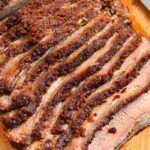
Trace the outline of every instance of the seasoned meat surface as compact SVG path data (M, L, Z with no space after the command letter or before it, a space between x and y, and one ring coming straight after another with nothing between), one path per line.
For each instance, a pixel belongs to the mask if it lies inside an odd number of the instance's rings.
M16 149L35 150L103 150L118 149L133 136L150 124L150 39L141 35L134 30L131 22L128 18L128 11L124 8L119 0L17 0L0 0L0 100L0 110L1 120L5 127L9 141Z

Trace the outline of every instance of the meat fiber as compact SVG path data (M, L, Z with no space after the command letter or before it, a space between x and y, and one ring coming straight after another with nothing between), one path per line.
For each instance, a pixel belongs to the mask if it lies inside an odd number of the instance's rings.
M141 130L147 127L150 123L150 75L150 39L142 36L133 29L132 24L127 17L128 13L119 0L112 1L108 0L38 0L18 1L9 0L0 2L0 106L1 121L5 126L9 142L17 149L34 150L100 150L119 149L124 143Z
M149 104L150 106L149 96L150 92L148 90L148 92L142 95L134 102L130 104L119 112L117 115L115 115L112 121L106 127L102 128L102 131L97 131L95 134L95 136L88 148L90 150L94 148L97 149L110 149L114 147L117 149L127 140L128 140L135 134L141 130L146 126L150 124L149 117ZM107 140L108 141L109 139L110 143L108 144ZM102 143L104 144L99 144ZM142 106L141 104L142 102Z
M26 3L27 3L28 0L1 0L0 3L0 20L1 20L8 16L15 11L20 8Z

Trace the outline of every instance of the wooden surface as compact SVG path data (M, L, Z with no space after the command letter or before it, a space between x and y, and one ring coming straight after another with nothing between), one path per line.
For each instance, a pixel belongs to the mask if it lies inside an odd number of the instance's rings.
M150 37L150 12L141 4L139 0L120 0L123 2L124 6L128 8L128 10L130 13L129 12L129 17L132 21L133 27L137 30L135 31L139 32L145 36Z
M0 150L13 150L9 143L8 142L7 138L5 137L5 133L4 133L2 125L0 123Z
M131 139L122 149L123 150L150 150L150 127L146 129L142 132L136 136Z
M142 132L133 138L125 145L124 146L122 149L123 150L150 150L150 127L146 129ZM3 129L2 131L2 127L0 124L0 150L13 150L12 148L8 142L4 135L5 135Z

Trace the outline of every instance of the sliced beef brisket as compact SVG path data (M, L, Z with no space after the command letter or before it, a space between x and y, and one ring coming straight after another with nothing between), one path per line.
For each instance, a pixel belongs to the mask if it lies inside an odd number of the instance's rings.
M0 3L0 20L1 20L10 15L14 12L18 10L16 9L18 9L25 5L28 1L29 0L1 0Z
M2 0L0 3L0 98L0 116L6 130L8 139L16 149L35 150L102 150L119 149L123 144L138 132L150 124L150 39L136 33L127 17L127 10L125 10L119 0L18 0Z
M131 138L133 135L142 129L146 126L150 124L149 117L150 117L149 110L150 101L149 97L150 91L149 91L146 93L141 95L137 100L130 104L126 107L121 110L114 116L112 121L105 127L100 131L96 131L94 139L93 139L91 144L88 147L89 150L92 150L93 148L98 149L110 149L114 147L118 148L119 147L127 140ZM116 132L112 134L108 131L110 131L110 129L115 129ZM110 142L108 145L108 141L110 141ZM142 106L141 104L142 102Z

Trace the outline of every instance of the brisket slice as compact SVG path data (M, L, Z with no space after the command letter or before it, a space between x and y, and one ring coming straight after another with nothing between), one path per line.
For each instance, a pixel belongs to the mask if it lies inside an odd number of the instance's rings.
M23 24L22 22L17 25L13 27L7 32L1 36L0 40L1 48L2 50L6 48L10 43L16 40L21 37L23 37L23 39L21 43L20 41L20 45L22 42L22 46L24 47L23 52L27 51L30 47L35 45L39 40L52 32L57 28L66 22L66 21L71 20L71 17L76 15L81 11L81 7L82 9L87 8L87 3L89 2L85 1L81 0L81 1L71 5L71 4L65 7L65 3L58 11L54 6L54 10L52 10L53 13L47 17L43 17L44 19L39 20L35 21L29 26ZM53 5L51 4L50 8L53 8ZM96 5L96 2L93 4ZM89 6L88 6L89 8L92 4ZM31 28L30 30L30 26L32 26ZM17 51L14 52L17 53ZM27 41L26 39L27 37Z
M102 129L102 127L108 124L109 124L110 120L112 120L114 116L113 115L117 113L117 112L128 104L134 101L142 94L148 91L150 87L149 77L146 78L146 77L149 73L150 70L146 68L149 68L150 62L148 61L142 70L141 69L140 75L127 86L127 90L123 93L118 92L114 95L105 100L105 103L101 105L98 105L93 109L91 115L90 113L90 118L83 123L80 129L77 133L76 137L73 138L71 142L66 148L67 149L75 149L73 148L80 149L86 149L86 147L91 140L94 132L100 129ZM145 79L143 80L141 80L143 77L144 75ZM118 96L116 98L116 95L120 95ZM97 114L94 116L95 112Z
M115 75L113 79L103 86L97 89L93 94L88 97L86 101L83 105L79 107L79 110L77 109L69 123L68 122L68 127L63 131L59 137L57 142L57 146L60 148L65 146L72 138L72 135L79 131L80 131L80 129L79 127L83 124L85 119L88 118L92 111L95 106L105 103L105 99L107 98L116 92L120 91L123 88L127 85L138 75L138 71L141 69L145 62L147 62L149 59L149 51L147 50L144 51L142 55L138 55L141 56L136 58L136 61L134 57L132 57L131 57L132 59L129 59L131 64L130 63L130 67L128 64L129 62L122 66L120 71ZM132 60L134 58L134 59L133 63ZM146 67L147 71L149 70ZM148 58L147 56L148 54Z
M94 18L98 15L98 12L96 8L90 8L86 10L84 10L79 14L75 15L72 19L67 21L61 28L57 28L54 32L54 33L48 36L43 40L40 41L36 46L32 48L28 51L20 56L19 59L16 59L17 62L13 61L15 62L11 64L12 66L6 68L6 70L1 74L0 85L0 92L1 94L5 93L9 93L11 92L13 88L13 84L15 77L19 74L21 70L29 66L29 64L30 64L37 60L41 57L49 50L49 51L55 46L61 42L65 41L67 37L69 37L76 31L82 27L77 24L77 21L83 18L86 18L88 22ZM14 74L10 73L10 68L11 68L11 72L14 72L12 73ZM6 78L7 75L7 80ZM9 76L9 72L10 74Z
M89 46L87 47L83 46L74 53L66 60L62 63L55 64L57 65L55 66L50 68L50 72L48 69L48 72L44 73L43 74L41 78L40 77L36 83L35 81L35 85L33 83L31 89L28 85L25 89L26 95L24 95L24 103L25 104L21 103L21 106L25 105L29 105L28 107L22 108L22 111L17 112L11 117L13 118L8 121L9 119L6 121L5 119L5 123L10 124L11 126L11 122L15 122L17 125L17 121L14 120L14 118L18 118L19 122L21 122L21 118L18 116L24 116L26 113L26 117L32 113L32 112L28 111L31 110L34 112L39 102L38 103L38 99L41 97L42 93L44 94L47 90L47 86L48 86L59 77L60 77L72 72L77 67L84 61L88 59L93 53L100 49L105 45L105 41L109 39L110 36L114 33L115 29L111 29L112 31L111 35L105 33L105 32L98 36L98 35L91 40L87 45ZM119 41L118 44L117 45L116 43L117 47L114 46L106 55L110 55L110 56L116 53L119 48L122 47L122 43L124 43L130 34L131 33L132 33L130 29L128 31L124 30L121 32L118 31L118 34L122 35L121 34L125 32L128 33L123 37L124 36L120 37L119 35L116 38L114 41ZM32 93L32 89L35 90L35 86L36 88L35 97L34 99L34 91ZM23 97L23 93L25 93L25 92L24 92L21 94ZM17 102L17 106L19 107L19 105ZM122 39L123 40L119 40L121 37ZM22 91L23 90L21 88L20 91ZM25 117L21 117L24 118L25 120ZM30 91L27 90L30 89ZM22 115L20 113L22 112ZM9 118L10 117L5 117L8 118ZM38 91L39 89L39 93ZM38 98L37 96L38 94Z
M7 5L10 3L10 0L2 0L0 3L0 10L1 10Z
M42 72L41 76L38 80L34 81L36 82L34 83L38 85L36 90L40 90L39 92L45 92L49 82L49 85L55 80L59 77L62 76L66 75L67 73L71 73L76 67L80 66L80 65L97 51L106 45L106 40L107 40L112 36L114 32L112 31L113 32L109 34L104 30L103 32L98 34L91 39L91 40L71 54L68 58L64 59L64 61L60 62L57 63L51 66L51 64L48 69L43 72ZM26 86L23 86L23 90L22 88L18 89L21 91L19 92L24 91L30 88L28 87L32 85L30 84ZM16 95L13 100L14 100L13 103L19 106L19 97L18 100ZM27 94L26 92L26 96L28 96L28 92ZM32 94L30 93L29 93L30 96ZM43 88L41 85L43 84ZM31 90L30 92L32 92ZM15 98L16 96L16 100ZM25 105L24 103L23 105ZM47 83L47 86L46 85ZM41 86L41 89L40 88Z
M120 47L116 48L115 45L112 44L112 45L109 43L113 43L113 41L118 41L116 40L120 38L121 37L117 36L112 40L111 40L107 43L108 45L104 46L107 47L102 50L101 51L101 56L98 58L97 63L94 67L95 72L93 72L94 74L100 70L101 70L101 69L105 63L107 63L111 57L117 53L117 51L124 45L120 45ZM55 105L59 102L64 101L64 100L66 97L68 102L69 100L70 104L75 102L74 98L72 101L72 103L69 97L68 99L68 96L69 95L65 95L64 91L59 91L59 93L57 93L57 94L51 102L52 103L48 105L49 107L50 108ZM44 112L46 113L42 116L40 120L42 120L38 123L41 127L41 124L44 120L45 122L47 117L48 119L48 113ZM39 127L39 129L41 128L37 125L36 124L34 131L35 133L35 137L37 137L36 134L39 133L40 130L38 130ZM69 112L65 114L69 114L67 119L67 115L66 116L65 120L69 119L69 116L70 112ZM90 80L88 78L86 79L85 77L86 81L83 81L83 83ZM101 85L102 84L98 84L98 79L97 81L97 87ZM79 103L77 104L81 103L79 101L79 96L77 99ZM80 90L76 92L80 95L79 93L80 91ZM58 120L61 122L61 121L60 117ZM73 106L74 105L76 104L72 104L72 108ZM122 36L122 39L123 40L126 40L124 39L123 38ZM94 81L93 83L93 87L94 87ZM99 60L103 60L104 61L99 61ZM79 87L76 89L80 89ZM59 125L59 129L61 129L60 127ZM95 84L95 89L96 87L96 86ZM81 93L84 94L84 93L85 92ZM83 101L85 100L83 99L82 99ZM65 118L61 119L64 120L64 119ZM89 90L90 92L90 87ZM68 103L67 105L69 105ZM96 81L95 83L96 84ZM92 90L92 87L91 88ZM63 116L63 113L62 114Z
M55 6L56 4L55 3L50 4L49 9L47 9L52 11L48 13L51 14L47 17L43 15L43 17L39 18L41 20L36 20L35 16L33 16L30 18L28 18L31 22L34 18L35 20L35 21L29 25L22 19L21 23L20 23L13 27L8 31L2 35L0 43L3 48L7 47L8 46L10 42L12 42L22 36L29 35L27 34L32 34L32 38L34 37L35 42L37 37L38 38L45 36L44 35L44 33L48 32L50 30L54 31L54 28L58 27L62 24L68 20L73 16L77 14L78 11L79 13L82 7L83 10L86 6L87 8L88 1L82 0L81 1L77 1L77 3L74 3L75 1L69 3L69 2L65 4L65 0L63 4L62 3L62 2L58 2L58 3L58 7L60 5L60 6L60 8L56 9ZM96 0L95 3L88 6L89 7L92 5L96 5ZM25 16L25 18L27 17L29 16ZM44 32L43 34L42 36L42 32ZM59 4L60 3L62 5ZM35 35L37 36L34 36Z
M150 40L137 34L132 27L130 22L127 18L127 12L119 1L101 0L30 0L11 14L5 17L0 23L0 108L1 118L6 128L8 138L11 144L18 149L35 150L60 150L109 149L118 149L127 140L139 130L149 125L149 108L150 72ZM9 6L13 7L12 2L19 4L20 1L9 0L2 4L1 9L2 11ZM127 125L125 129L122 129L123 125L127 120L131 120ZM112 141L106 145L107 140ZM134 131L130 133L129 129Z
M135 94L140 94L139 91L140 90L142 94L146 90L147 90L149 78L147 75L149 74L149 69L146 68L149 68L149 62L148 62L140 72L140 75L129 84L130 85L125 88L129 89L129 92L131 93L124 94L125 90L127 92L124 87L121 91L117 92L106 101L103 105L99 105L93 109L92 113L90 117L85 122L81 127L83 128L87 127L87 134L89 132L93 133L93 129L98 125L99 126L99 120L97 120L97 123L96 122L96 120L91 119L91 116L95 116L99 116L102 119L103 116L101 116L102 114L106 115L106 119L104 117L104 121L106 121L107 124L109 119L111 119L110 114L112 115L114 113L109 113L109 112L110 110L114 109L114 111L120 110L123 107L125 107L125 104L127 104L125 100L129 100L127 102L135 100L136 98L132 96L135 96L133 91L135 91ZM82 141L87 142L87 139L84 137L88 137L85 131L85 134L84 132L84 128L82 131L81 129L76 133L74 138L72 140L73 145L71 144L71 148L68 145L69 149L73 149L77 148L73 146L76 146L77 146L82 149L82 145L86 145L82 143L84 142ZM52 141L56 138L57 140L57 135L56 137L47 132L50 126L50 123L49 126L45 133L43 137L43 144L39 141L35 142L34 143L31 147L33 146L35 147L41 145L43 145L42 147L44 147L48 145L48 141L50 142L49 145L52 146ZM129 62L126 65L127 68L130 63L129 60L135 59L135 56L138 57L142 54L144 57L142 49L139 53L139 49L138 49L135 54L130 57L130 59L127 59L126 63ZM140 79L144 77L143 76L146 77L143 81ZM121 104L119 99L122 95ZM115 103L113 105L109 105L113 102ZM60 108L61 103L60 105L56 108ZM104 122L102 121L102 125L106 122ZM126 69L125 66L125 64L123 68ZM109 106L111 106L110 109L109 109L108 110ZM79 120L81 117L78 116ZM93 126L93 127L89 125L92 124ZM109 114L107 117L107 114L108 112ZM54 116L54 118L55 120L56 116ZM67 140L67 135L65 139ZM146 53L148 54L148 50ZM137 97L140 95L136 95ZM53 119L49 119L52 120L54 120ZM133 63L132 61L131 64ZM139 81L140 81L142 82L138 82ZM116 107L111 107L114 106ZM77 138L75 138L76 137L77 135ZM145 47L144 45L143 47ZM141 86L141 90L140 88ZM108 104L107 102L108 100ZM79 140L81 139L81 141ZM81 142L81 144L79 143ZM119 95L121 96L118 96ZM121 108L120 107L121 105ZM79 132L80 131L82 132ZM80 137L81 135L81 138ZM108 117L108 119L107 118Z
M126 141L128 140L134 135L141 130L146 127L150 124L150 112L149 114L150 108L150 101L149 97L150 95L150 91L146 92L148 93L143 94L135 101L130 104L126 105L128 106L122 109L114 116L112 121L110 121L109 125L105 126L101 131L96 131L95 136L93 139L91 144L89 144L88 149L91 150L94 148L95 149L110 149L114 147L117 149ZM108 142L109 140L109 144Z
M79 49L74 53L65 61L61 63L58 63L58 65L54 66L54 70L53 68L50 68L50 72L48 69L48 73L46 72L44 72L42 76L36 81L34 86L32 83L33 87L34 88L29 88L28 85L27 88L25 86L26 96L25 94L24 97L24 105L23 103L19 104L17 101L18 100L12 101L15 103L17 102L17 106L21 105L22 106L27 105L27 109L31 104L31 102L37 104L39 100L37 99L39 98L34 98L34 91L32 91L31 90L31 89L35 90L35 87L37 87L36 92L39 90L40 92L40 88L43 88L42 91L41 95L45 93L47 89L45 90L43 90L45 88L47 88L47 85L44 85L43 80L45 80L46 77L47 79L47 73L51 79L49 83L50 84L54 81L59 77L63 76L64 75L67 73L72 73L70 72L74 71L74 68L80 66L78 65L82 64L83 60L87 60L93 53L99 50L99 48L103 47L105 44L105 42L100 45L100 46L95 45L96 42L94 41L99 40L100 42L100 40L111 38L109 37L113 34L109 35L107 35L107 33L103 31L102 33L97 35L98 36L93 37L93 39L87 44L87 47L84 46ZM73 70L68 70L66 73L65 70L66 69L71 68L72 66ZM43 84L43 87L40 84L38 88L38 86L39 82ZM56 72L57 70L59 71L58 73ZM22 101L21 99L17 99L20 101L20 100ZM34 111L33 109L29 109L29 110L33 110ZM57 69L61 69L60 71ZM18 119L20 120L20 116ZM58 74L59 72L60 74L60 75ZM22 91L22 89L19 90ZM28 89L30 89L30 91L29 91ZM29 94L27 93L28 91L29 93ZM35 97L37 95L36 93ZM36 105L35 109L37 107ZM107 38L106 35L108 36ZM25 92L21 92L24 93L25 93ZM23 111L24 112L25 114L25 111ZM86 56L85 54L86 52ZM63 70L64 67L64 71ZM22 93L21 95L23 95ZM24 108L22 109L24 110ZM14 117L16 118L18 117ZM11 124L10 122L9 124ZM71 66L68 66L69 65ZM32 99L33 98L35 99ZM28 111L27 112L28 114Z
M69 38L66 41L51 52L47 54L45 58L39 63L34 67L31 67L31 69L29 69L28 73L26 76L21 78L19 83L19 87L18 88L16 84L15 90L16 89L17 89L24 85L28 84L31 82L35 81L35 80L48 66L53 64L59 61L63 61L63 59L70 55L73 52L77 49L79 48L94 35L98 32L104 27L105 23L107 23L107 19L105 17L105 22L103 17L99 17L97 18L96 18L84 27L78 32L74 34ZM4 108L3 106L3 110L7 110L10 109L10 103L9 101L8 107L6 103L5 102L6 107ZM9 58L7 57L6 57L7 59ZM11 50L10 52L12 52Z
M8 16L24 5L25 5L25 2L26 4L28 0L1 0L0 3L0 20L1 20Z
M46 5L52 2L52 0L29 0L31 1L27 1L27 2L24 6L19 9L20 10L15 11L2 22L0 26L1 28L0 27L0 32L1 34L6 31L7 31L12 27L19 23L20 22L21 22L23 16L29 14L31 14L34 10L39 9L40 9L41 5L45 6ZM2 19L5 18L5 14L4 17L2 15Z
M76 86L87 76L88 76L96 71L93 67L95 66L96 60L101 56L102 58L102 54L98 52L96 53L86 61L71 75L67 75L64 80L60 86L58 86L58 90L56 90L56 95L54 92L54 98L53 96L49 97L47 102L43 101L41 102L45 104L39 108L41 110L36 111L35 115L39 117L34 118L36 119L35 121L32 117L32 122L30 119L30 123L33 122L35 123L33 125L29 130L28 126L23 126L18 129L16 129L20 132L23 132L21 131L26 130L27 132L23 134L27 136L21 137L18 139L23 139L24 137L28 138L32 131L31 129L33 128L33 130L35 125L34 125L36 122L36 126L40 123L42 123L42 118L48 119L48 113L50 116L52 111L51 108L52 104L56 103L55 106L60 100L60 104L62 100L63 102L63 98L66 99L64 98L68 95L67 92L68 92L75 86ZM10 139L15 139L15 138L17 135L16 133L16 136L13 130L12 131L10 134L11 136L12 134L14 138L10 137L12 138ZM28 121L24 124L28 124L29 123ZM44 113L48 112L47 113L47 114ZM25 143L25 140L24 141Z
M18 28L18 26L15 26L15 28L10 29L10 31L6 33L5 34L2 38L4 41L4 43L8 44L11 40L22 35L25 36L25 37L10 44L8 48L4 51L2 52L0 66L1 68L5 66L9 61L11 59L22 53L24 53L29 50L43 38L47 35L52 34L52 33L56 28L57 26L57 30L61 27L62 30L62 26L66 21L67 19L72 20L71 18L75 19L75 16L73 15L77 15L77 13L81 11L81 7L83 10L86 6L86 1L83 3L82 1L68 6L63 6L63 8L56 11L52 10L53 7L54 6L50 6L53 14L51 12L51 16L49 16L47 20L49 22L39 20L39 22L45 24L43 23L47 24L42 28L42 25L37 24L35 28L34 26L34 30L37 32L41 32L38 34L38 33L34 36L30 34L32 33L27 30L29 29L22 29L22 27L26 27L26 25L20 24ZM1 48L4 49L4 48L5 47ZM54 4L56 5L55 2ZM29 33L30 35L27 34ZM54 8L55 10L55 7ZM34 22L35 24L35 21ZM8 42L5 42L6 41Z
M61 128L64 123L67 123L71 116L72 111L76 109L78 106L82 105L83 101L84 101L84 97L86 97L96 90L97 87L101 86L111 79L113 76L114 72L120 68L122 64L129 55L133 53L137 46L138 45L136 45L139 39L137 37L133 36L128 40L122 48L117 54L113 56L111 60L103 66L103 68L92 76L91 76L84 81L73 93L69 99L67 103L64 107L63 110L60 115L57 122L56 121L55 125L52 130L53 133L56 133L61 131Z
M143 51L142 51L143 49L141 49L143 47L144 48L147 44L146 42L144 42L145 44L141 45L141 47L139 49L137 49L136 53L134 53L134 55L131 56L131 58L126 60L126 63L125 64L126 64L126 67L128 67L128 66L131 63L132 64L132 61L131 61L133 59L134 60L135 59L135 57L138 57L138 54L139 54L139 57L141 55L142 56L142 55L144 56L143 54L145 53L142 54ZM43 137L47 137L44 135L47 134L47 130L46 130L46 133L44 134ZM146 51L146 48L145 51L148 54L148 51ZM125 65L123 65L124 66L123 68L125 67ZM49 141L51 141L51 139L50 140L48 139ZM138 50L141 49L141 51ZM139 52L141 52L140 54ZM134 61L133 64L134 64ZM50 121L51 119L49 120ZM47 126L48 124L46 125ZM129 62L127 63L127 62ZM45 128L45 126L44 127ZM48 127L49 128L49 126ZM130 61L129 60L130 60ZM125 69L126 69L126 68ZM80 108L80 107L79 107ZM55 116L56 117L56 116ZM66 116L67 117L67 116ZM80 118L80 117L79 118ZM65 120L65 119L64 119ZM59 127L58 128L59 128ZM49 135L48 135L49 136ZM52 138L52 137L51 137ZM46 138L45 138L46 139ZM46 141L47 141L47 140Z

